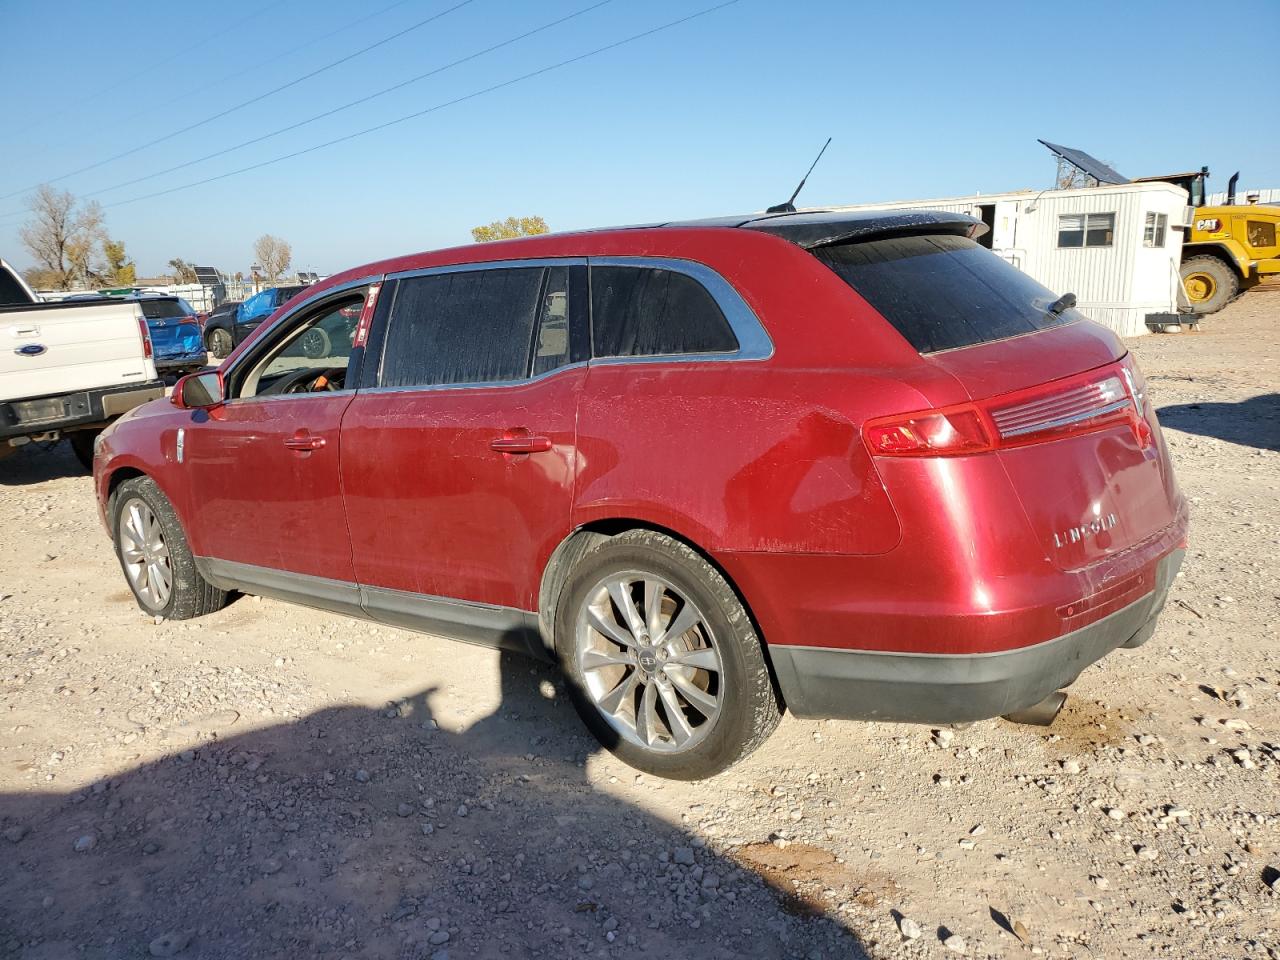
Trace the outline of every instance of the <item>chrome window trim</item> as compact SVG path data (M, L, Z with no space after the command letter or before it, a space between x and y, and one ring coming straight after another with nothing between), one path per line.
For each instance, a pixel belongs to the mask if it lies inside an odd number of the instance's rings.
M606 365L622 363L683 363L768 360L775 350L771 339L756 315L737 290L714 269L702 263L688 259L646 256L587 257L588 266L615 266L662 269L688 276L698 282L708 291L723 313L738 342L738 350L725 352L668 354L612 357L593 357L591 363Z
M432 275L465 272L474 272L492 269L542 268L560 266L584 266L588 264L588 257L555 257L471 262L419 268L386 275L386 280L400 280Z
M688 276L702 284L722 311L739 344L737 351L690 354L671 354L613 357L597 357L565 365L534 376L513 380L388 387L380 386L362 389L360 393L394 393L519 387L581 366L641 363L698 363L767 360L773 356L775 346L758 318L737 290L714 269L696 261L676 258L638 256L560 257L470 262L422 268L387 274L386 281L407 279L441 274L498 269L534 268L562 266L622 266L663 269ZM394 312L387 322L394 322Z
M272 331L294 318L298 313L334 295L340 294L356 287L368 286L384 280L384 274L374 274L358 278L327 289L316 297L308 297L296 305L289 305L286 312L267 328L264 337L269 337ZM251 351L237 357L236 361L223 371L223 381L228 383L236 374L242 364L246 363L255 354ZM227 400L223 403L243 402L268 398L262 397L244 398L239 397ZM260 323L252 332L256 334L263 328ZM344 390L330 393L349 392Z
M453 383L409 386L381 386L358 389L360 395L372 394L421 393L445 390L470 390L502 388L514 388L533 384L568 371L584 368L589 365L589 361L578 361L529 377L513 380ZM327 392L330 397L339 391ZM326 394L314 394L320 396Z

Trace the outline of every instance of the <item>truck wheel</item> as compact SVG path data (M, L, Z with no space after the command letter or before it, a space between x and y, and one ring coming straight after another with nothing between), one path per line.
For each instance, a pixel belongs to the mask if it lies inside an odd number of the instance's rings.
M71 432L67 436L68 441L78 461L87 472L92 472L94 456L94 442L103 430L100 429L91 429Z
M1216 312L1225 306L1239 293L1240 281L1235 270L1219 258L1211 256L1199 256L1190 258L1183 262L1180 272L1184 289L1194 313L1205 314Z
M229 331L222 328L216 328L206 333L206 346L216 359L226 359L233 347L232 337Z
M708 777L731 766L762 744L779 722L780 711L758 636L742 604L719 572L687 545L651 530L632 530L603 541L584 555L566 581L557 610L556 645L579 715L604 746L632 767L666 778L692 780Z
M197 570L187 540L171 503L150 477L136 477L121 484L111 500L111 526L117 554L127 581L139 605L146 614L167 619L184 620L214 612L226 605L228 593L209 584Z

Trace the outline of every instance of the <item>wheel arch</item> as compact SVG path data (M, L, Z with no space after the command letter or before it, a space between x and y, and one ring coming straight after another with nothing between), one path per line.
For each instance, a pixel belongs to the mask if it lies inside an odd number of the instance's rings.
M1181 262L1184 267L1188 262L1198 257L1212 257L1221 261L1228 267L1237 273L1243 280L1247 275L1247 262L1235 251L1225 244L1216 242L1183 244Z
M762 652L779 705L785 710L785 703L771 659L768 642L746 596L729 572L710 551L693 538L676 529L645 519L621 516L594 519L577 527L558 544L544 567L539 588L537 613L539 634L547 655L558 663L559 657L554 638L554 628L561 593L570 573L579 561L595 546L625 532L638 529L656 532L682 543L697 553L723 577L745 611L760 642Z

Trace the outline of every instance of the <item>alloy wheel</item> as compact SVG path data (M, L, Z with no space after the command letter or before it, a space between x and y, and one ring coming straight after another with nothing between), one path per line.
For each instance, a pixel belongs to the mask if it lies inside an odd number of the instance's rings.
M173 589L173 572L168 548L159 519L149 505L139 498L133 498L124 505L119 515L118 529L120 550L126 575L136 594L147 608L161 611L168 603Z
M589 698L602 717L623 739L652 751L672 753L691 749L704 739L719 718L724 698L724 672L717 642L705 617L689 597L663 578L648 573L628 572L608 576L590 590L576 620L575 660Z

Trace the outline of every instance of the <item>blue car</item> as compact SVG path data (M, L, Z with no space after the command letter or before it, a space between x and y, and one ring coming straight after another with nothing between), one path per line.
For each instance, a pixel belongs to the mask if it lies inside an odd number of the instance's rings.
M153 349L153 358L159 373L188 372L203 369L207 364L207 354L201 329L194 308L181 297L145 294L127 298L138 301L147 321Z

